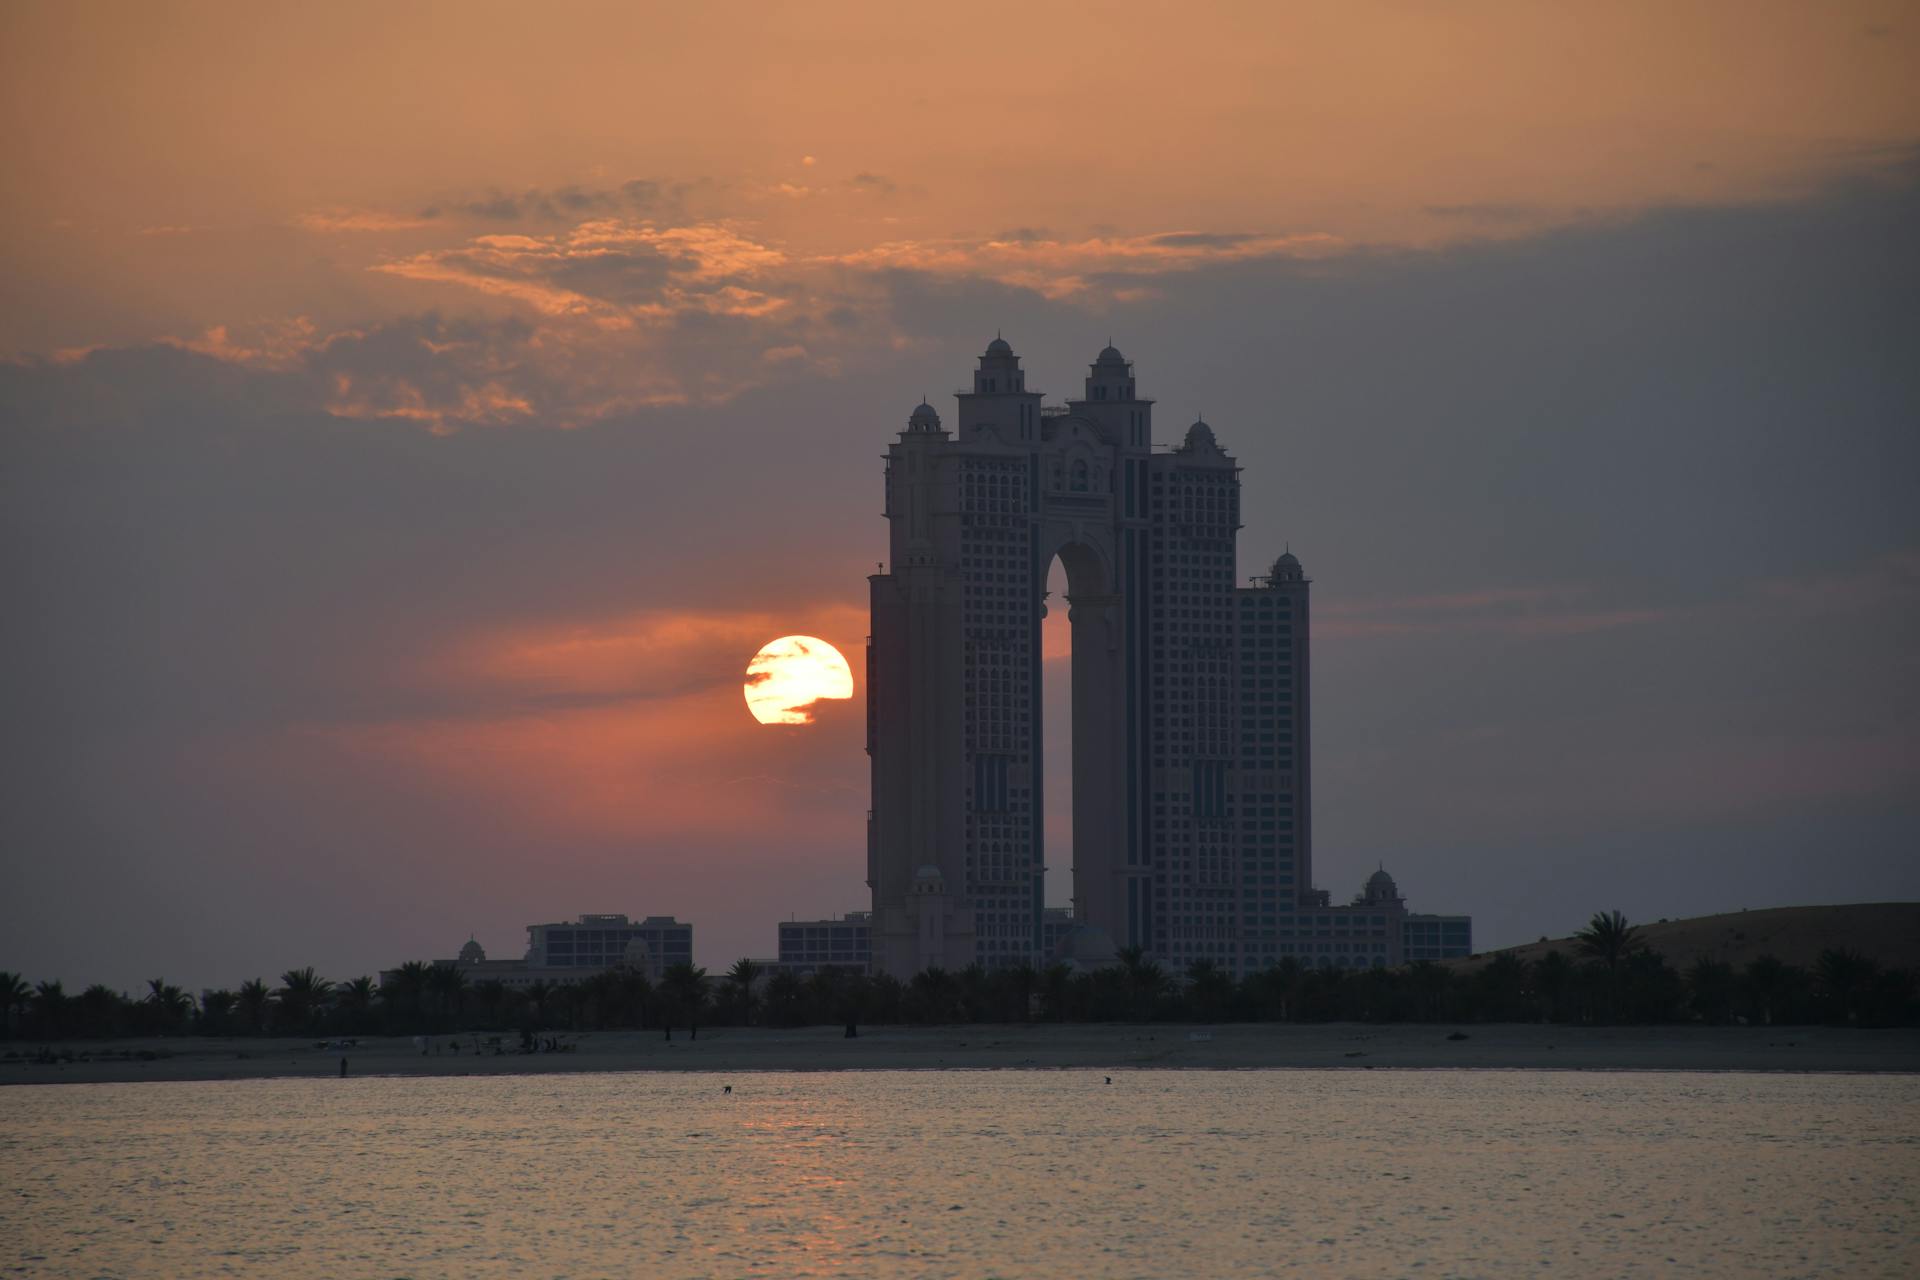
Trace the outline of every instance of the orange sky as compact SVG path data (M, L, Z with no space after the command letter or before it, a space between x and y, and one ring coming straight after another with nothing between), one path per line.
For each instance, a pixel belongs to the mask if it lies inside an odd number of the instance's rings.
M1055 397L1108 335L1139 360L1167 433L1204 408L1247 469L1246 570L1296 536L1324 586L1320 787L1367 787L1388 748L1361 726L1367 698L1485 738L1537 769L1538 687L1587 689L1602 644L1717 655L1764 610L1733 576L1789 511L1836 541L1809 571L1903 609L1915 588L1907 529L1859 491L1902 471L1885 423L1909 421L1889 356L1888 244L1775 229L1773 293L1741 294L1758 265L1672 213L1831 212L1829 196L1908 182L1920 124L1920 18L1909 3L636 5L8 5L0 9L0 374L34 428L7 438L12 597L48 738L69 752L36 751L47 797L15 844L76 842L61 784L128 816L107 862L147 843L221 861L206 883L239 883L257 845L309 839L326 875L407 862L449 948L479 919L510 952L527 902L728 916L724 946L762 948L772 910L860 906L865 773L859 693L800 735L762 730L741 705L740 674L761 643L795 631L832 641L862 680L866 574L885 549L877 455L916 397L943 398L999 323ZM1727 746L1711 792L1730 810L1752 773L1894 789L1911 739L1872 720L1879 698L1805 762L1725 727L1746 685L1691 727ZM1501 791L1491 756L1462 750L1404 833L1366 827L1391 805L1321 806L1350 849L1429 847L1474 787ZM1560 653L1493 729L1445 698L1470 687L1481 644ZM186 876L173 917L129 893L115 929L191 928L193 910L229 912ZM388 963L424 928L402 893L354 963ZM1628 587L1612 576L1620 522L1658 549ZM805 846L786 879L758 878L744 907L725 874ZM1532 297L1535 246L1576 262L1552 294ZM659 865L711 857L673 883L674 902L639 901ZM1640 428L1661 452L1654 480L1614 443ZM1597 826L1585 781L1560 809ZM1615 740L1637 742L1643 725L1609 705ZM1817 486L1840 457L1868 479ZM1813 416L1849 449L1814 449ZM1445 773L1403 752L1402 777ZM113 876L73 856L76 884Z
M799 307L831 263L905 261L1057 283L1089 264L1127 259L1143 277L1178 267L1178 254L1142 247L1141 238L1179 231L1259 237L1249 253L1317 251L1504 235L1661 204L1789 195L1843 167L1866 168L1920 130L1920 40L1907 5L1881 4L1351 5L981 4L958 11L896 5L494 6L151 7L9 6L5 14L0 222L15 300L0 316L0 350L21 353L287 325L306 315L325 333L427 306L541 306L550 277L484 298L444 257L490 234L566 243L583 223L756 247L757 269L722 245L718 255L760 299ZM541 217L474 217L458 207L552 192L611 193L638 179L661 193L647 208L616 200ZM596 298L600 316L644 319L652 296ZM1038 239L1016 252L993 243L1023 232Z

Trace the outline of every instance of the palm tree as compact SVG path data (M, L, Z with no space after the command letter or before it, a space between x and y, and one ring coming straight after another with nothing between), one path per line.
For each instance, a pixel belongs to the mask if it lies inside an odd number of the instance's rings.
M1596 913L1591 919L1587 928L1575 935L1581 953L1597 961L1605 978L1609 1021L1617 1019L1619 1011L1620 970L1624 962L1641 944L1637 938L1637 927L1629 924L1623 914L1617 910Z
M987 969L978 961L974 961L961 970L957 977L962 1014L966 1020L972 1022L985 1020L988 993L992 984Z
M1116 955L1125 974L1134 1016L1143 1020L1151 1017L1155 1002L1167 984L1165 972L1157 963L1147 959L1143 948L1135 946L1120 949Z
M544 980L534 980L527 985L526 992L532 1018L536 1026L542 1025L546 1009L546 1005L553 991L553 985Z
M273 1003L273 994L262 979L257 978L244 982L239 990L237 1001L243 1027L248 1034L261 1034L266 1028Z
M1701 955L1687 971L1686 979L1692 1006L1696 1014L1711 1024L1717 1024L1726 1020L1730 1010L1733 987L1733 973L1731 965Z
M12 1036L13 1014L16 1007L24 1013L34 994L21 974L7 971L0 971L0 1037L11 1040Z
M751 1026L754 1001L753 985L763 968L750 958L741 958L735 962L725 977L733 990L735 1000L741 1012L741 1018L745 1025Z
M831 965L823 965L814 972L806 983L808 1002L814 1022L831 1021L840 1015L845 985L842 971Z
M919 1004L923 1021L930 1023L951 1022L955 983L953 979L941 966L931 965L911 979L910 988L915 1000Z
M1526 975L1526 964L1510 952L1504 952L1494 957L1476 976L1476 982L1483 996L1485 1014L1491 1020L1510 1020L1518 1017Z
M281 1010L291 1030L304 1033L316 1014L324 1008L332 988L331 982L319 976L311 966L287 971L281 975L281 988L276 992Z
M707 998L707 976L705 970L683 961L667 968L662 976L662 987L668 994L669 1012L666 1022L665 1038L671 1040L672 1013L676 1011L683 1014L689 1026L689 1039L697 1039L697 1021Z
M1451 971L1430 961L1423 960L1414 964L1408 973L1415 988L1421 996L1423 1018L1434 1021L1444 1020L1445 997L1453 976Z
M1760 1006L1763 1025L1772 1025L1775 1003L1785 990L1789 980L1788 967L1774 955L1764 954L1748 964L1744 976L1745 984Z
M86 988L76 1000L75 1005L80 1016L83 1033L90 1036L109 1036L119 1031L120 1014L125 1001L121 995L103 984L95 983Z
M1544 1000L1543 1021L1559 1021L1563 1015L1563 1005L1565 994L1574 977L1573 965L1562 952L1554 948L1534 964L1532 970L1533 985Z
M1003 979L1013 998L1013 1003L1017 1013L1017 1021L1026 1022L1031 1019L1033 995L1040 980L1040 973L1029 963L1022 961L1003 972Z
M367 1031L376 994L375 980L369 976L361 976L340 984L336 993L338 1006L346 1016L349 1028L356 1033Z
M768 981L765 1002L769 1020L778 1026L795 1026L799 1021L805 986L790 970L781 969L774 972Z
M192 999L184 990L159 978L149 980L149 993L144 1002L148 1007L156 1029L162 1034L171 1034L186 1018L193 1008Z
M485 1012L486 1021L489 1028L497 1027L499 1010L507 992L504 982L498 979L487 979L476 984L475 991Z
M43 1037L59 1039L65 1027L70 1000L59 981L42 981L36 985L34 996L34 1009Z
M1068 1010L1068 998L1074 974L1070 966L1062 962L1056 962L1049 965L1041 974L1042 998L1048 1016L1058 1022L1065 1022Z
M200 1030L202 1035L215 1035L224 1033L231 1014L237 1002L237 997L234 992L224 989L204 991L200 1003Z
M457 1024L462 1012L468 988L465 972L451 964L438 964L430 967L427 976L427 985L443 1018L444 1024L450 1028Z
M621 969L620 974L619 995L620 1025L644 1029L646 1010L653 994L653 985L644 973L634 969Z
M1836 1006L1843 1020L1851 1022L1857 1019L1857 999L1871 986L1878 967L1873 961L1845 947L1824 949L1818 956L1815 967L1815 981L1819 993Z
M1201 1022L1215 1022L1232 991L1232 979L1216 962L1203 958L1190 963L1186 976L1186 990L1192 1015Z
M1281 957L1259 977L1258 989L1263 1008L1269 1011L1278 1021L1291 1021L1294 1012L1296 997L1302 981L1302 965L1297 957L1289 955Z
M1582 954L1598 960L1610 974L1615 973L1628 954L1642 945L1637 937L1638 927L1629 924L1620 910L1596 913L1585 928L1575 936Z

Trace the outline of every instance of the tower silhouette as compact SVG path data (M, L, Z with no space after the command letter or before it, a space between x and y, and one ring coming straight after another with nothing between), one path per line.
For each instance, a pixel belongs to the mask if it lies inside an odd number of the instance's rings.
M870 579L867 739L873 778L867 849L875 967L903 977L931 965L996 967L1043 960L1044 839L1040 638L1051 562L1064 565L1072 643L1074 957L1095 962L1129 946L1180 964L1207 958L1238 974L1274 962L1279 918L1312 899L1308 743L1308 580L1289 552L1251 587L1235 587L1240 471L1205 422L1195 421L1175 449L1152 451L1152 401L1138 397L1132 364L1110 344L1092 362L1082 397L1045 409L1009 343L996 336L958 400L954 433L928 403L917 405L887 456L885 513L890 525L890 562Z

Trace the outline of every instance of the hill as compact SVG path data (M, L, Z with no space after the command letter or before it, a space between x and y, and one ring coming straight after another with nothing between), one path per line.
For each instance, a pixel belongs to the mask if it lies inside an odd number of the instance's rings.
M1659 922L1629 921L1639 927L1638 939L1681 971L1701 956L1728 963L1737 970L1766 953L1792 965L1811 966L1823 949L1844 947L1872 959L1882 968L1920 971L1920 902L1770 908ZM1449 966L1468 973L1479 968L1495 955L1508 954L1530 964L1556 948L1571 957L1578 956L1578 943L1567 937L1486 952L1469 959L1448 962Z

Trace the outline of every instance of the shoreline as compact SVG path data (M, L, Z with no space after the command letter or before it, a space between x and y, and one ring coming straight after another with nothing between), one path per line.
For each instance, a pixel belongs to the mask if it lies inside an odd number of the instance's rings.
M59 1062L0 1061L0 1085L338 1077L344 1055L350 1076L419 1077L638 1071L739 1072L940 1069L1358 1069L1920 1073L1920 1028L1869 1030L1839 1027L1585 1027L1526 1024L986 1024L872 1027L849 1041L838 1026L785 1029L712 1027L691 1041L681 1029L669 1043L656 1031L554 1033L569 1051L532 1054L493 1051L483 1031L478 1055L473 1034L435 1036L424 1055L411 1037L363 1037L348 1048L317 1048L315 1040L176 1037L6 1046L9 1052L111 1055L111 1060ZM502 1034L502 1046L517 1044L517 1034Z

